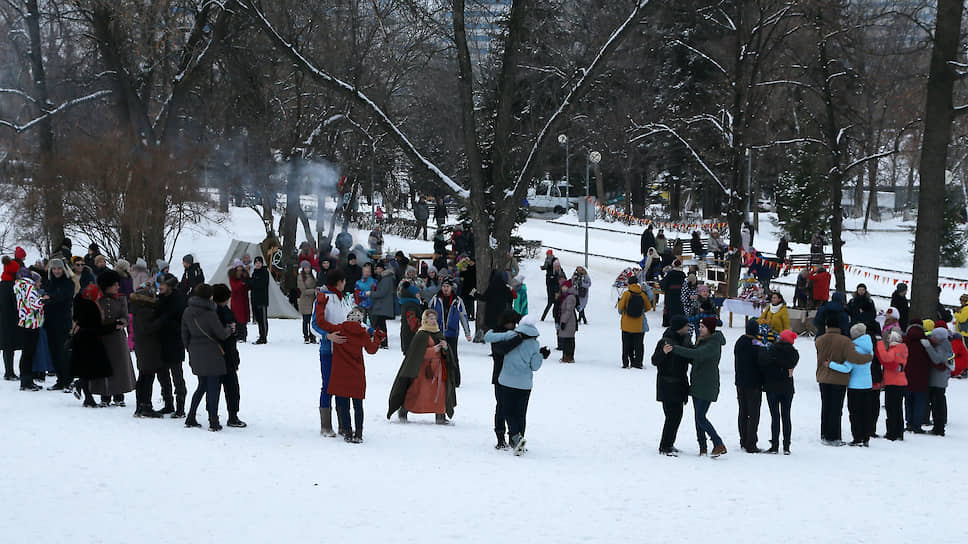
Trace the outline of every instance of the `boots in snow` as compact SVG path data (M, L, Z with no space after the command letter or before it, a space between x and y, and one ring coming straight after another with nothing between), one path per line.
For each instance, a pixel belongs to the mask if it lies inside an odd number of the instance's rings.
M226 425L230 427L239 428L243 428L248 427L246 423L238 418L237 414L230 414Z
M398 410L398 417L399 421L403 422L407 422L408 420L408 413L406 409L402 407Z
M503 432L499 432L495 431L497 439L497 444L495 445L495 449L500 450L504 450L508 449L508 445L505 440L505 435Z
M725 445L719 445L714 447L710 455L713 458L717 458L727 453L727 449L726 449Z
M220 423L217 415L213 416L209 416L209 424L210 422L209 429L210 431L215 432L222 430L222 427Z
M526 439L519 433L510 438L510 444L512 449L515 456L519 456L525 451Z
M319 407L321 430L320 434L325 437L335 437L336 435L332 427L332 411L330 407Z
M786 442L788 443L784 443L783 447L783 451L784 455L789 455L791 454L790 447L790 443Z
M190 413L186 418L185 423L185 427L190 428L197 428L201 427L200 422L199 424L194 413Z
M171 399L164 400L164 404L163 408L159 411L162 415L166 415L174 413L175 409Z
M150 404L148 405L141 405L137 407L134 413L134 417L139 418L161 418L162 414L154 410Z
M185 410L185 397L181 397L176 399L176 408L174 412L171 416L171 418L182 418L186 417Z
M435 414L435 423L438 425L449 425L449 423L445 414Z
M777 441L771 441L771 445L769 449L765 451L767 452L765 453L772 454L777 454L779 450Z

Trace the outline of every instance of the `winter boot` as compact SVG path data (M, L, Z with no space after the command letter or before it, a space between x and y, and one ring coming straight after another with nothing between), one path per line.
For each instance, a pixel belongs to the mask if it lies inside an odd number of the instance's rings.
M175 410L172 399L165 399L163 408L158 412L163 415L174 414Z
M699 456L706 456L708 453L707 446L703 445L699 447Z
M789 455L791 454L790 447L790 443L786 441L783 445L783 451L784 455Z
M185 397L180 397L176 399L176 408L174 412L171 416L171 418L182 418L186 417L185 410Z
M495 445L495 449L500 450L505 450L509 447L505 440L505 433L496 431L495 432L497 439L497 444Z
M211 416L210 414L209 419L209 431L216 432L222 430L222 427L220 423L217 415Z
M248 425L243 421L239 419L237 413L232 413L234 414L230 414L226 425L230 427L239 428L244 428Z
M185 427L190 428L197 428L202 426L198 422L194 413L190 413L186 418L185 423Z
M358 428L355 432L351 441L351 443L358 444L362 443L363 441L362 434L362 430Z
M510 438L510 444L512 449L515 456L519 456L525 451L526 439L519 433Z
M710 455L713 458L717 458L727 453L727 449L726 449L725 445L719 445L714 447Z
M325 437L335 437L336 435L332 427L332 409L329 407L320 407L319 409L321 429L321 435Z
M767 452L765 453L772 454L777 454L779 450L777 441L771 441L771 445L769 449L765 451Z
M435 423L438 425L449 425L449 423L445 414L435 414Z
M407 422L408 420L408 413L406 409L402 407L398 410L398 417L399 421L403 422Z
M151 405L141 405L136 408L136 410L133 417L140 418L162 418L162 413L155 411Z

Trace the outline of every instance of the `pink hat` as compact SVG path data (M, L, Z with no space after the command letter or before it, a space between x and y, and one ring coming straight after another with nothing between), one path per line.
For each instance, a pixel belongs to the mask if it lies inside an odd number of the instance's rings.
M785 342L793 345L798 336L794 331L788 329L781 332L779 337L781 342Z

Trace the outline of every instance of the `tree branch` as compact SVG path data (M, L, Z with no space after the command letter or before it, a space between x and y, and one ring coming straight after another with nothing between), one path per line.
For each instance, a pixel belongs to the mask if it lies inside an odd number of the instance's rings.
M18 133L21 133L33 127L45 119L64 112L78 105L98 99L112 94L111 90L103 90L65 102L56 108L48 111L42 115L22 125L19 125L13 122L0 119L0 125L11 129Z

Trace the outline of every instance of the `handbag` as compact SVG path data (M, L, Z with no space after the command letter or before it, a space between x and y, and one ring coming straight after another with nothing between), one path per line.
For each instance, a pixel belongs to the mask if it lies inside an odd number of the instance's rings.
M193 319L195 325L203 335L216 344L219 349L220 353L224 356L225 355L225 351L220 342L214 339L199 326L197 319Z

